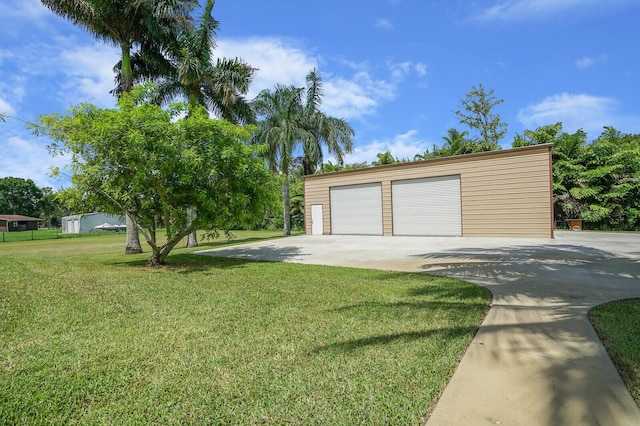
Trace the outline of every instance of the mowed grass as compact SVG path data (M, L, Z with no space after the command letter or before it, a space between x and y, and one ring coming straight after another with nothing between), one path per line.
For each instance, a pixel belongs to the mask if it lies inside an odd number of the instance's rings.
M5 232L0 233L0 243L7 243L23 241L40 240L46 240L60 238L77 238L80 236L76 234L62 234L61 229L41 229L37 230L31 231ZM96 232L91 236L106 235L108 234L105 232Z
M182 247L168 258L169 266L153 269L144 266L149 253L124 257L124 233L105 236L5 244L0 249L0 424L420 424L447 383L488 308L490 297L485 289L457 280L417 274L238 260L191 255ZM239 232L237 242L273 237L278 233ZM226 243L222 240L202 245L200 249Z
M628 299L597 306L589 312L589 318L601 339L616 367L636 402L640 407L640 299Z

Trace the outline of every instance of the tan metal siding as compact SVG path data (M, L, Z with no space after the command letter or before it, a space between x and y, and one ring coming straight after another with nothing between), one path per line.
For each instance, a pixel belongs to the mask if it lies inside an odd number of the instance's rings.
M515 236L548 238L553 236L553 226L551 181L550 144L530 147L438 159L320 175L306 176L305 181L305 217L311 218L310 204L323 204L324 224L324 234L331 234L330 219L329 187L376 182L382 182L383 222L383 235L393 235L391 182L397 180L443 176L457 174L461 176L462 236ZM309 219L305 225L306 233L311 235L311 224Z

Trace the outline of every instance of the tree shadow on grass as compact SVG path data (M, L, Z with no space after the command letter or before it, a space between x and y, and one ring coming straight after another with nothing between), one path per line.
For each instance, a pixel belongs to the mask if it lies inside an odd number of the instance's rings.
M224 269L239 268L251 263L261 263L264 261L249 259L207 256L194 256L189 253L182 253L169 256L165 264L153 267L148 267L148 258L117 262L108 262L109 265L121 267L132 267L144 269L151 271L177 271L182 274L187 274L206 271L212 269Z
M387 345L398 341L407 342L422 339L448 339L461 337L467 335L472 335L475 331L477 327L469 326L467 327L458 327L419 331L380 335L349 340L341 342L318 346L312 351L316 353L328 351L342 353L350 353L366 347Z
M448 299L459 300L463 300L477 299L482 293L487 299L491 299L491 295L490 291L482 287L469 285L468 283L464 283L464 285L449 286L443 285L428 285L412 288L407 291L407 295L413 297L431 297L438 300ZM452 278L442 278L441 279L449 280Z
M476 308L488 307L487 303L466 303L463 301L458 302L442 301L438 297L434 301L409 301L387 302L368 302L340 307L329 310L329 312L334 312L338 313L351 312L358 315L365 315L369 312L382 312L386 310L393 312L399 309L404 310L422 310L457 311L464 309L469 309L475 305Z

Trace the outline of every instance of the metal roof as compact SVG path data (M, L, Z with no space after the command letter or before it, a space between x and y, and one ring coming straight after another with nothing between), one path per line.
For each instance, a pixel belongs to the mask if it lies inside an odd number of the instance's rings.
M0 220L17 221L40 221L44 219L41 219L27 216L19 215L8 215L0 214Z

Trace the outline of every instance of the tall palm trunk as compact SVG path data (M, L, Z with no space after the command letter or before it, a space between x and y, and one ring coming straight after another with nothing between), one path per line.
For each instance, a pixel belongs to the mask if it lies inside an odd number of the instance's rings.
M133 84L133 74L131 66L131 59L130 55L131 45L130 43L121 43L122 61L122 92L126 93L131 91ZM126 219L126 239L125 254L137 254L143 252L139 236L138 229L134 221L127 214Z
M287 236L291 235L290 202L290 191L289 178L285 174L283 184L283 206L284 226L283 235Z
M197 235L197 231L194 229L188 236L186 246L187 248L198 247ZM189 104L191 109L195 108L197 104L197 92L198 88L195 90L191 90L189 96ZM197 210L193 207L188 208L188 217L189 221L188 224L190 227L197 216Z

